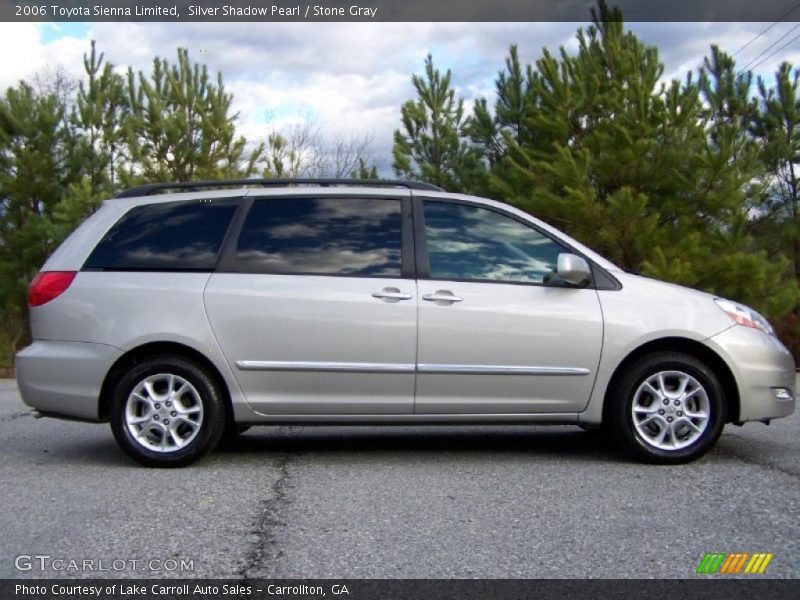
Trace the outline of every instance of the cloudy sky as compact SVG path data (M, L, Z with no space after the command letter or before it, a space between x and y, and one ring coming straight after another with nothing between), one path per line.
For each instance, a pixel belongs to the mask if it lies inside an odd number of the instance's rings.
M426 53L432 53L437 67L452 69L458 93L469 102L480 95L491 97L495 75L503 65L509 44L518 43L523 61L531 62L541 55L542 48L575 47L575 33L580 23L95 23L0 23L0 56L9 57L0 62L0 86L4 88L48 68L60 66L77 78L82 76L82 56L93 38L109 60L120 67L149 70L154 55L174 58L176 46L188 47L191 57L222 73L240 114L240 129L251 140L263 139L272 129L282 129L310 115L324 130L374 134L373 150L383 173L390 173L391 132L399 126L399 106L414 95L409 76L421 70ZM629 25L646 43L658 46L665 68L665 77L683 77L685 72L700 65L712 42L733 53L749 43L736 57L740 66L752 65L757 73L769 78L783 59L800 65L800 23L779 23L763 33L770 23L634 23Z

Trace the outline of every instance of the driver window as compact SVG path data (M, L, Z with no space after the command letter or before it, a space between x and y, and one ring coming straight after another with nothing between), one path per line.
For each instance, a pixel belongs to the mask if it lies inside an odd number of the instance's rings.
M568 250L529 226L495 211L479 207L445 202L425 201L424 206L427 246L431 279L447 279L502 282L546 283L556 270L558 255Z

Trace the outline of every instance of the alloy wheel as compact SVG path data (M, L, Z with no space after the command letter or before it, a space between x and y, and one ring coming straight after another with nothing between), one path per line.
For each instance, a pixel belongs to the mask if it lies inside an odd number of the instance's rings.
M670 370L658 372L646 378L636 390L631 407L634 428L642 442L654 448L665 451L676 451L690 446L702 437L709 425L711 414L709 396L702 384L694 377L682 371Z
M167 373L160 373L146 377L134 386L126 401L124 417L125 425L135 442L149 450L161 453L175 452L185 447L193 441L201 430L204 416L204 409L200 394L192 383L178 375Z

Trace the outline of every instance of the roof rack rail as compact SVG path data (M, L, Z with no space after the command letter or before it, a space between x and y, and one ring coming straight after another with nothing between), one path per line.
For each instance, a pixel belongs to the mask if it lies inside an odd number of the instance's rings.
M152 195L157 192L168 190L177 190L196 191L202 188L225 187L237 186L244 187L252 186L263 187L272 187L314 185L325 187L332 186L362 186L385 187L400 187L412 190L437 191L445 191L441 188L429 183L414 181L375 179L302 178L281 179L236 179L146 184L126 189L116 194L115 198L127 198Z

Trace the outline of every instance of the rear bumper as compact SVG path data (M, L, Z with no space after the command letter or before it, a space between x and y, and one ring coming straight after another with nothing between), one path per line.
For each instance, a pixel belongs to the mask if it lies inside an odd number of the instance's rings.
M796 369L794 359L788 350L775 338L753 329L741 326L735 326L709 339L705 343L725 359L736 380L740 397L740 409L738 421L761 421L791 415L795 408L796 380ZM777 390L787 390L789 393L779 394Z
M48 416L94 421L99 421L99 397L104 379L110 368L122 353L116 348L102 344L38 340L15 355L15 365L19 389L23 402L29 406Z

